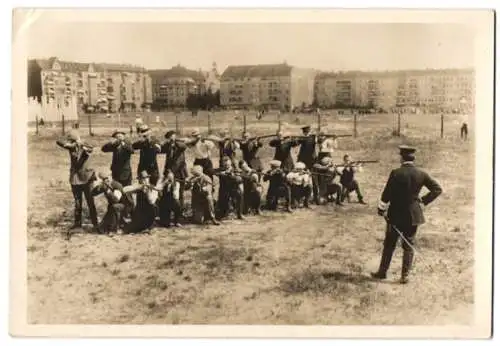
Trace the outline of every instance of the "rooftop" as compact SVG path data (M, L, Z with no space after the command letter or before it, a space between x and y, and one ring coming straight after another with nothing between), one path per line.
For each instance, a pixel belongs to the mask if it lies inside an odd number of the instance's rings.
M228 66L221 76L222 79L229 78L241 78L264 77L274 77L285 76L289 76L292 68L293 67L285 63L280 64L250 65L236 65Z
M377 77L390 76L406 76L437 75L453 75L463 73L469 73L474 74L474 68L464 68L462 69L454 68L452 69L421 69L405 70L365 71L336 71L326 72L324 71L317 74L317 79L328 78L345 78L377 76Z
M169 69L148 70L148 72L152 78L156 79L177 78L190 78L196 81L200 81L205 79L205 74L201 71L191 70L181 65L177 65Z
M33 64L37 64L41 69L48 70L52 70L55 62L57 62L63 71L73 72L88 71L90 65L93 65L95 71L112 71L135 72L143 72L146 70L142 67L128 64L106 63L93 63L95 62L86 63L70 61L64 61L60 60L56 57L51 57L47 59L30 59L29 63Z

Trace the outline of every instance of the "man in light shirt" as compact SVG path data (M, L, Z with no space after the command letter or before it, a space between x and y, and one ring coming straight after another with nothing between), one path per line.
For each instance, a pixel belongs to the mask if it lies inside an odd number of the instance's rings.
M318 155L317 160L319 161L324 157L333 157L333 153L335 149L337 149L338 145L336 137L334 137L328 138L323 131L318 134Z
M136 133L139 134L142 126L143 125L143 121L140 115L138 114L136 114L135 125L136 129Z
M213 164L211 160L211 152L215 147L215 143L212 141L201 137L199 130L194 130L191 134L193 140L187 143L188 146L192 148L193 154L195 159L193 164L194 166L198 165L202 167L204 174L213 179Z
M299 204L303 201L305 208L309 208L309 200L312 190L312 180L310 175L308 171L306 171L306 165L302 162L297 162L292 172L288 173L286 177L287 181L290 186L291 190L291 200L292 208L297 208Z

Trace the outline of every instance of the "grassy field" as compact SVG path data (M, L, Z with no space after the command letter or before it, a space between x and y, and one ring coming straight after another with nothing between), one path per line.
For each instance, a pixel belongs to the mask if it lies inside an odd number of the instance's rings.
M68 181L68 154L54 144L60 130L43 129L39 136L28 134L29 159L28 268L28 323L223 324L326 324L337 325L360 324L466 324L472 322L473 285L474 191L474 157L473 136L465 143L458 138L458 120L446 117L445 139L439 138L439 116L404 117L402 137L392 137L393 115L374 115L360 118L358 125L359 137L341 139L336 161L347 151L356 159L379 159L381 163L367 166L357 177L368 202L368 206L352 203L345 206L313 206L312 210L299 209L292 214L269 212L260 217L252 216L243 221L229 220L218 227L190 226L178 230L154 229L151 234L125 235L111 237L80 233L65 242L62 232L72 223L73 202ZM428 222L420 228L416 245L419 251L410 284L405 286L397 284L401 267L401 248L397 248L390 271L390 279L385 282L369 280L369 272L377 269L385 230L383 220L376 215L376 204L391 169L398 166L397 146L402 143L415 145L419 148L417 164L431 173L443 186L444 194L424 211ZM327 132L352 133L353 119L333 117L324 119ZM252 120L247 124L252 133L272 133L278 128L274 118L259 122ZM240 132L242 123L232 114L212 121L215 129L227 127ZM283 126L297 134L301 125L315 122L314 116L286 118ZM100 146L107 138L111 128L103 122L93 136L84 139ZM98 151L91 157L91 165L98 170L108 168L112 157ZM272 154L271 148L264 148L262 154L267 164ZM96 201L101 216L106 203L100 196ZM191 126L206 127L186 120L182 127L187 132ZM166 128L155 125L156 135L161 136ZM133 166L135 170L139 155L134 155Z

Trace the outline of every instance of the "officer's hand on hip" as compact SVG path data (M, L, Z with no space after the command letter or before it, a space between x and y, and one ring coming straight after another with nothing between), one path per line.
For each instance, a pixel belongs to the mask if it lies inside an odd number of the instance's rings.
M384 216L385 211L381 209L377 209L377 212L379 216Z

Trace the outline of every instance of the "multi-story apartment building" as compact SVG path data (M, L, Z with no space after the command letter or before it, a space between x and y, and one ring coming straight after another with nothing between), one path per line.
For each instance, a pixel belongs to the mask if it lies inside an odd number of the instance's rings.
M451 111L465 109L474 109L475 78L473 69L444 69L442 70L418 70L370 72L352 71L335 73L325 72L317 75L315 83L315 100L318 105L324 107L360 107L389 109L397 107L416 107L434 111Z
M28 96L40 100L44 97L46 101L62 105L68 103L74 95L79 105L99 111L110 112L135 110L148 107L152 102L152 92L151 79L144 68L129 65L68 62L53 57L49 59L34 59L28 61Z
M207 71L202 72L204 76L205 80L205 88L208 92L210 90L211 93L215 93L220 90L220 79L221 77L218 71L216 63L214 62L211 69Z
M310 105L313 101L314 97L314 79L316 72L311 69L304 69L291 66L285 63L281 64L263 65L229 66L224 72L221 77L220 99L221 105L235 108L253 106L255 107L266 106L270 108L289 109L300 106L304 104Z
M155 103L170 107L185 107L189 93L202 94L207 91L206 75L201 71L190 70L178 64L170 69L162 70L148 70L152 80L153 99Z

